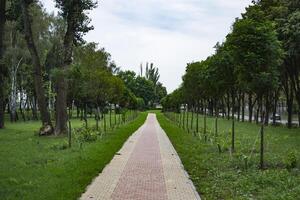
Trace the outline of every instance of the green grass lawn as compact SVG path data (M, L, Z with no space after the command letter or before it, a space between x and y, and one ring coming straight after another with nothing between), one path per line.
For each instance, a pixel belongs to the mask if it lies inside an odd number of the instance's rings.
M161 113L157 113L158 119L162 127L166 132L178 153L186 169L194 183L202 199L263 199L267 200L280 199L285 200L299 199L300 195L300 174L299 170L300 166L298 162L296 168L289 170L286 169L285 164L290 152L294 152L297 160L300 161L300 129L289 129L282 127L274 127L270 126L265 128L265 141L266 147L265 158L267 169L262 171L258 168L259 162L259 126L255 124L236 122L236 152L232 154L229 152L231 138L230 134L231 122L223 119L218 119L218 138L214 136L215 122L214 118L207 118L207 127L210 133L209 141L205 142L202 133L193 135L191 130L189 134L180 128ZM203 128L203 116L199 117L199 126ZM222 149L222 153L219 153L217 143L221 144ZM245 168L245 157L248 161L248 169Z
M71 149L65 149L63 148L67 142L67 137L38 137L33 134L40 126L40 122L23 122L12 124L7 122L6 129L0 131L0 199L47 199L51 200L62 199L77 199L94 177L98 175L115 154L121 147L128 137L144 123L146 117L146 113L140 113L138 117L133 121L107 132L102 138L94 142L86 143L80 148L78 143L73 140L73 144ZM77 119L72 120L72 127L81 127L83 122ZM95 126L95 120L89 119L89 126ZM109 124L109 119L106 123Z

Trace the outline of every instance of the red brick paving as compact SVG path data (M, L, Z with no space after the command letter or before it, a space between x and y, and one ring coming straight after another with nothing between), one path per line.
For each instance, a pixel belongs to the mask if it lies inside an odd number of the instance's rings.
M145 126L143 133L140 137L127 163L116 187L111 197L112 199L117 200L163 200L168 199L164 177L163 167L161 158L160 149L155 127L154 125L155 121L155 116L149 116L148 122Z

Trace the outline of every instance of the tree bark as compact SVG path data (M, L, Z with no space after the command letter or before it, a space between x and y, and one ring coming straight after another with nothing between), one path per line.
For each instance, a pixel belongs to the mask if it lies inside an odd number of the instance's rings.
M67 18L67 29L64 37L63 64L60 68L61 69L61 73L58 78L57 81L57 87L56 110L56 120L55 133L56 135L63 134L67 132L67 96L68 84L66 79L65 78L64 74L72 63L72 59L73 45L75 35L76 15L75 17L77 9L78 11L78 6L76 3L72 3L75 5L73 5L68 13Z
M252 96L253 95L249 93L248 98L248 109L249 117L248 121L251 122L252 122L253 112Z
M36 47L35 43L33 39L33 35L31 26L31 22L28 9L29 9L29 4L25 1L27 0L23 0L21 1L22 7L22 12L24 24L24 29L25 39L32 58L32 60L34 67L34 82L36 95L39 108L41 114L41 118L44 129L45 128L49 126L51 130L46 134L49 134L53 132L52 124L49 111L48 111L46 98L45 95L45 91L43 87L42 67L41 65L39 56Z
M241 105L241 94L242 93L238 92L237 99L237 105L238 103L237 108L238 108L237 111L237 121L240 121Z
M281 79L282 79L283 90L285 94L286 100L287 110L288 116L287 127L290 128L292 127L292 118L293 108L294 92L290 78L290 77L287 71L283 71ZM283 69L286 69L286 65L288 64L285 64L284 66L285 68Z
M4 88L5 67L4 62L2 62L3 57L4 53L4 44L3 46L4 40L5 29L6 17L5 13L6 11L6 0L0 0L0 129L4 128L4 109L5 105Z
M273 116L272 122L274 126L276 123L276 119L277 107L278 101L279 89L278 89L274 92L274 96L273 109L272 118Z
M243 92L242 95L242 119L241 119L243 123L245 120L245 92Z

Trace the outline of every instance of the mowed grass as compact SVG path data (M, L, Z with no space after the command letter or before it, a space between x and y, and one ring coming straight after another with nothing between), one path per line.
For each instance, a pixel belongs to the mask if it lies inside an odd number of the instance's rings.
M218 119L218 136L215 137L215 118L207 118L207 129L210 134L208 141L205 142L202 131L198 134L193 134L193 130L188 132L179 128L177 124L167 118L161 113L157 113L158 119L162 127L166 132L178 153L185 167L197 189L202 199L260 199L269 200L274 199L291 200L300 198L300 174L299 170L300 166L298 162L297 167L291 170L286 169L284 160L288 159L289 152L294 151L296 158L300 162L300 129L289 129L282 127L274 127L270 126L265 128L265 142L266 146L265 153L266 170L259 170L259 133L260 127L255 124L236 122L236 151L232 155L230 152L231 138L230 134L232 122L224 119ZM199 116L199 126L203 128L203 117ZM221 145L223 153L219 153L217 143ZM248 161L248 168L245 167L245 157Z
M40 126L40 122L28 122L11 124L7 123L6 129L0 131L0 199L47 199L51 200L64 199L77 199L84 192L86 187L102 170L110 161L115 154L121 147L128 137L140 127L144 122L146 117L146 113L140 113L137 118L133 121L107 132L102 138L94 142L84 143L82 147L74 140L71 148L64 149L62 148L67 142L67 137L38 137L33 134ZM71 121L73 127L81 127L83 122L79 120L75 119ZM95 125L95 120L89 119L89 126Z

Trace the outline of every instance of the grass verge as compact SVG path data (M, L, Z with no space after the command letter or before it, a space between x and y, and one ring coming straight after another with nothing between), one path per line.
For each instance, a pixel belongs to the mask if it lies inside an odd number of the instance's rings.
M86 187L91 181L105 166L112 158L131 134L137 130L144 122L146 118L146 113L140 113L138 117L133 121L107 133L102 138L90 143L84 143L81 149L75 141L70 149L61 148L67 143L67 137L40 137L34 136L34 131L39 128L41 122L29 122L12 124L8 123L6 129L0 131L0 199L47 199L51 200L56 199L76 199L84 192ZM82 126L82 122L76 119L72 121L73 128Z
M211 140L206 142L198 137L188 133L180 128L161 113L157 113L157 117L160 124L167 134L179 155L184 165L199 193L202 199L254 199L275 200L279 199L286 200L299 199L300 193L300 184L299 161L295 169L289 170L285 168L282 160L289 159L287 152L291 149L296 151L296 159L299 160L299 150L300 138L299 129L294 129L290 130L280 127L266 127L266 141L267 145L266 154L266 161L269 166L267 169L262 171L258 169L259 151L258 150L259 143L254 145L254 152L251 148L257 136L259 128L257 125L248 123L236 123L236 152L231 155L226 149L221 153L218 152L218 148ZM226 138L227 133L230 128L231 122L223 119L219 119L219 138ZM211 128L210 132L214 132L213 118L208 118L207 123ZM244 156L248 155L248 168L244 168ZM253 156L249 158L252 151Z

